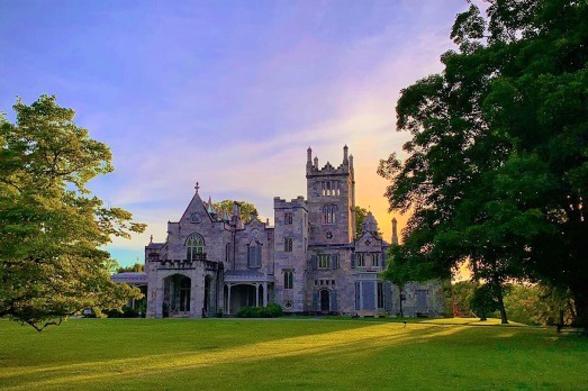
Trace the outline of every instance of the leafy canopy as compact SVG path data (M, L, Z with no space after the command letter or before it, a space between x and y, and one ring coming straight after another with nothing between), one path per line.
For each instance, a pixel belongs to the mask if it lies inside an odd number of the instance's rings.
M584 280L588 272L586 235L588 223L584 203L588 193L588 3L584 1L560 0L489 0L485 18L474 4L457 17L451 35L458 48L440 56L445 69L441 73L429 76L402 90L396 109L398 130L410 132L413 138L403 146L408 158L401 162L394 154L380 162L379 173L392 181L386 192L391 209L413 213L403 234L403 246L395 251L390 267L396 266L403 278L424 279L434 277L449 277L459 263L468 258L475 278L490 281L497 287L509 280L539 281L571 293L575 304L578 324L588 326L588 285Z
M145 225L133 222L130 212L122 209L106 207L99 198L91 194L86 185L92 178L112 171L111 152L106 145L90 138L87 130L79 127L74 122L74 111L57 105L54 97L42 96L30 106L19 100L13 107L16 114L16 123L11 123L4 117L0 117L0 244L0 316L8 316L41 330L51 324L58 324L65 318L89 307L98 310L106 308L120 308L131 297L137 297L141 294L135 288L111 283L108 267L113 263L108 253L102 249L115 236L128 238L132 232L143 232Z
M258 218L258 212L255 206L251 203L244 201L224 200L213 204L213 206L217 212L221 214L225 213L229 216L231 216L233 208L233 205L236 201L240 207L240 215L241 219L245 222L249 222L254 219Z

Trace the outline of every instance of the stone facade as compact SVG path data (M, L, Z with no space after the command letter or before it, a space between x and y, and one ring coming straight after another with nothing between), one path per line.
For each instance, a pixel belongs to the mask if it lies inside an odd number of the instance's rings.
M168 222L167 239L162 243L150 243L145 248L145 268L148 284L147 317L185 316L190 317L213 316L219 314L235 314L242 306L264 306L272 302L279 304L288 313L320 313L357 314L361 316L392 315L399 313L401 296L397 287L381 279L380 274L386 267L386 254L389 244L381 238L376 220L370 213L362 224L362 237L355 237L355 187L353 159L345 145L342 163L336 167L328 162L321 168L309 147L306 162L307 199L301 196L289 201L274 197L274 226L259 221L243 222L240 217L239 205L235 203L231 215L219 213L213 207L212 201L205 202L200 198L198 184L194 196L178 222ZM444 310L440 282L432 281L426 283L410 283L404 288L402 297L404 313L410 316L437 316ZM393 219L392 243L397 243L396 223Z

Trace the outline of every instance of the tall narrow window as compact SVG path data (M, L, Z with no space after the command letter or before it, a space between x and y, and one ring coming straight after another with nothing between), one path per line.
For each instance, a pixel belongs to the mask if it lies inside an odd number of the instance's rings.
M225 255L225 260L227 263L230 262L231 256L231 244L229 243L226 244Z
M284 243L284 251L287 252L292 252L293 248L293 239L291 238L285 238Z
M261 251L262 247L261 243L255 242L249 245L248 246L248 266L251 268L257 268L261 267Z
M185 244L186 248L187 260L191 262L202 258L204 253L204 241L202 237L198 234L194 233L188 237Z
M286 225L290 225L293 224L293 217L292 213L288 212L286 212L285 215L285 223Z
M325 205L323 208L323 224L335 224L336 222L336 218L337 206L335 205Z
M384 308L384 299L383 284L382 282L378 282L377 285L377 306L379 309Z
M372 254L372 266L379 266L380 254L376 253Z
M284 289L293 289L293 272L290 270L286 270L284 273Z
M318 256L318 268L321 269L327 269L329 268L330 260L331 256L327 254L321 254L319 255Z
M365 260L364 253L357 253L356 256L356 263L358 267L365 267Z

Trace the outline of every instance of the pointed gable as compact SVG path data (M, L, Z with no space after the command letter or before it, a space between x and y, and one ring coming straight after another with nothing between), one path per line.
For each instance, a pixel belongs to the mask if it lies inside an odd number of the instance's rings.
M198 191L196 191L186 209L182 215L180 219L180 223L185 223L198 224L202 222L212 222L213 220L209 214L207 208L205 204L200 197Z

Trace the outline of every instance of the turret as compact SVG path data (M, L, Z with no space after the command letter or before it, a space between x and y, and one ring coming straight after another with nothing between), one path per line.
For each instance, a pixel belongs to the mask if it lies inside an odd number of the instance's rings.
M344 153L343 158L343 163L344 165L348 165L349 164L348 151L348 147L346 144L343 149Z

